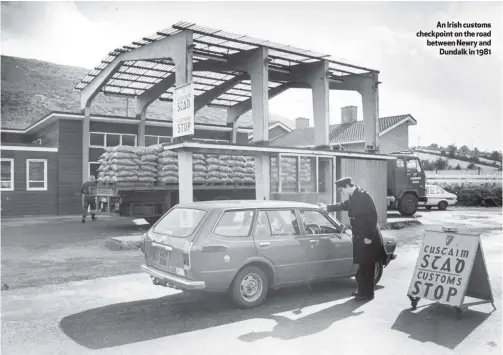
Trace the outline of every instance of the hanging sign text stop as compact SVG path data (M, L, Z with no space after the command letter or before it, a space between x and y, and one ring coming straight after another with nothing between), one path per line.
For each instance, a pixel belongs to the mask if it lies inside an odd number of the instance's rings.
M193 82L176 87L174 90L173 113L173 137L180 137L190 135L194 135L194 97Z

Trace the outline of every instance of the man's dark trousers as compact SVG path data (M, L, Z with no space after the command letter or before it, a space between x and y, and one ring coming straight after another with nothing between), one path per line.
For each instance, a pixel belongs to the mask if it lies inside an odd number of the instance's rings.
M374 297L374 284L375 264L373 255L373 251L371 245L366 245L361 247L359 262L359 267L357 273L355 277L358 284L358 294L364 296L370 297Z

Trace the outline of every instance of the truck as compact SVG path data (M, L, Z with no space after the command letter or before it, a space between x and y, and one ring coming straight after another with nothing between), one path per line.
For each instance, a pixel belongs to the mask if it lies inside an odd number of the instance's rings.
M138 218L143 218L148 222L152 224L174 205L178 204L178 184L131 182L123 182L112 184L104 184L100 183L90 191L98 198L98 205L101 212L114 213L123 216ZM389 154L397 158L387 160L387 193L388 209L397 210L404 216L413 216L417 211L420 202L426 202L426 177L418 157L410 152L398 152ZM193 201L199 201L241 199L255 199L255 183L236 184L222 182L209 184L193 184Z

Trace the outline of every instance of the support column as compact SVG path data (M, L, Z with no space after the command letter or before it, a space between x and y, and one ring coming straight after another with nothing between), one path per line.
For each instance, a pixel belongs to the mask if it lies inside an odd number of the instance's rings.
M87 181L90 173L89 170L89 151L90 129L90 103L87 103L83 111L84 115L82 123L82 174L83 182Z
M188 31L183 33L185 34L185 40L181 42L178 49L174 54L172 58L175 63L175 86L180 86L192 81L192 33ZM192 152L180 151L178 153L179 177L179 203L188 203L193 202L193 179ZM187 140L188 138L190 141L191 137L181 137L181 141Z
M267 62L268 56L268 52L267 48L259 47L251 56L248 65L248 72L251 78L252 104L253 132L253 142L267 142L269 130L269 111L268 106L269 92L268 87L269 75ZM260 156L255 158L256 200L270 200L270 156Z
M329 146L329 80L327 75L329 68L329 62L323 59L321 62L313 64L313 71L308 74L308 81L312 88L313 111L315 135L315 146Z
M135 106L136 112L136 117L139 121L138 126L138 138L137 145L141 147L145 147L146 122L146 114L147 106L139 106L137 101Z
M231 134L231 138L230 142L233 144L236 144L237 142L237 135L238 125L238 121L237 119L233 121L231 125L232 129Z
M366 151L379 152L379 119L378 96L378 74L374 73L371 77L365 78L360 88L359 92L362 96L363 117L364 123L364 131L365 147Z
M192 152L180 151L178 153L179 179L179 203L188 203L193 202L193 171L192 156Z

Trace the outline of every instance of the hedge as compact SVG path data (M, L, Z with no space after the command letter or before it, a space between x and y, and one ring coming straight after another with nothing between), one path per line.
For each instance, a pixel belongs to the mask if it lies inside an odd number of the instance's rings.
M457 205L473 207L502 207L502 187L500 183L482 183L461 182L459 183L436 183L434 184L440 186L445 190L458 196L458 201Z

